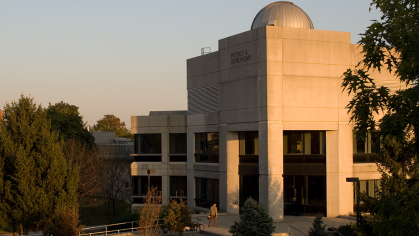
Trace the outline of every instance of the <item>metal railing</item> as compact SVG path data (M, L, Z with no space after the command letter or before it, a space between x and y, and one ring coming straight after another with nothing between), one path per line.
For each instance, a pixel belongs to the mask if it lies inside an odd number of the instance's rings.
M92 236L93 235L103 235L107 236L109 234L113 234L117 233L118 234L122 232L130 232L128 231L134 232L134 230L138 230L140 228L136 226L134 226L134 224L138 224L138 221L132 221L130 222L125 222L121 223L113 224L84 228L83 231L90 230L101 229L105 228L105 231L94 232L90 233L79 233L79 236L86 235ZM131 227L121 229L109 230L108 229L108 228L114 226L123 225L126 224L131 224ZM158 219L159 223L158 223L159 228L163 225L159 222L162 220Z
M291 233L290 227L294 228L296 230L302 234L306 236L308 236L302 232L298 229L291 225L287 225L289 226L288 229L288 233Z

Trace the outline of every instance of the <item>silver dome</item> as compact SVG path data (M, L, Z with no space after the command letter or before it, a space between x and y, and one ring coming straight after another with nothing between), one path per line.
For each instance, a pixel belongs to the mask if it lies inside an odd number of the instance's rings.
M270 4L261 9L258 13L254 19L252 24L251 29L253 29L268 25L268 22L276 20L275 25L279 26L295 28L299 28L314 29L313 24L310 18L302 9L295 5L291 2L285 1L279 1Z

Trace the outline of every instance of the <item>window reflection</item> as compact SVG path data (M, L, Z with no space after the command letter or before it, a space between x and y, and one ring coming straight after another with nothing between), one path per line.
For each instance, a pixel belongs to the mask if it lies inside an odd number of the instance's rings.
M140 154L161 154L161 134L135 134L135 153Z
M287 155L325 155L326 149L326 136L324 131L284 131L284 135L283 139L284 145L284 154Z
M219 180L217 179L203 178L195 178L196 192L196 206L200 207L209 208L215 203L218 205L219 203Z
M185 176L170 176L170 196L179 197L186 197L187 195L187 177Z
M245 132L239 132L239 155L258 155L259 153L259 148L258 131L247 131Z

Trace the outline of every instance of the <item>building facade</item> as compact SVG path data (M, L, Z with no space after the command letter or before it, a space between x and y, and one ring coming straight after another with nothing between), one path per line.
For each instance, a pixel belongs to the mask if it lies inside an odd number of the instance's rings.
M220 211L239 215L241 206L248 197L254 198L266 207L274 221L282 221L284 214L315 214L322 213L327 216L349 215L353 212L354 195L352 183L345 182L347 177L360 177L362 190L373 191L380 177L374 162L374 134L370 134L368 140L356 140L346 105L351 99L346 92L342 92L342 74L349 68L354 68L361 59L361 48L351 43L350 33L333 31L315 30L310 19L300 8L289 2L275 2L262 9L254 19L251 30L219 40L219 50L187 60L188 110L180 114L165 112L151 112L149 116L132 116L132 133L136 135L135 161L132 165L133 178L143 183L134 185L134 199L145 193L137 189L146 185L147 169L156 169L154 186L160 186L164 202L169 200L177 189L183 193L178 195L186 199L190 209L206 209L216 202ZM378 83L383 83L392 88L400 87L392 75L371 71ZM181 146L179 162L172 161L172 144Z

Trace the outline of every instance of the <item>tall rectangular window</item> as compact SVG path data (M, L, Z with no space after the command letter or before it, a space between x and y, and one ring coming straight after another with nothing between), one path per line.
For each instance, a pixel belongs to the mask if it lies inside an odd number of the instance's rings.
M378 131L374 131L370 133L367 134L365 138L357 137L355 131L354 130L353 139L354 146L353 153L361 154L366 153L379 153L379 141L378 136L379 138L379 133Z
M258 155L259 153L259 148L258 131L247 131L245 132L239 132L239 155Z
M161 134L135 134L135 153L138 154L161 154Z
M219 180L217 179L201 178L195 178L195 184L196 196L195 200L196 202L196 206L205 208L209 208L215 203L219 208Z
M187 197L187 177L185 176L170 176L170 197Z
M148 176L132 176L133 191L133 195L136 196L143 196L147 194L148 190ZM162 176L150 176L150 188L157 188L159 192L162 191Z
M170 133L169 136L169 144L170 142L169 154L186 154L187 152L187 134L185 133Z
M219 163L219 134L217 133L196 133L195 136L195 162Z

